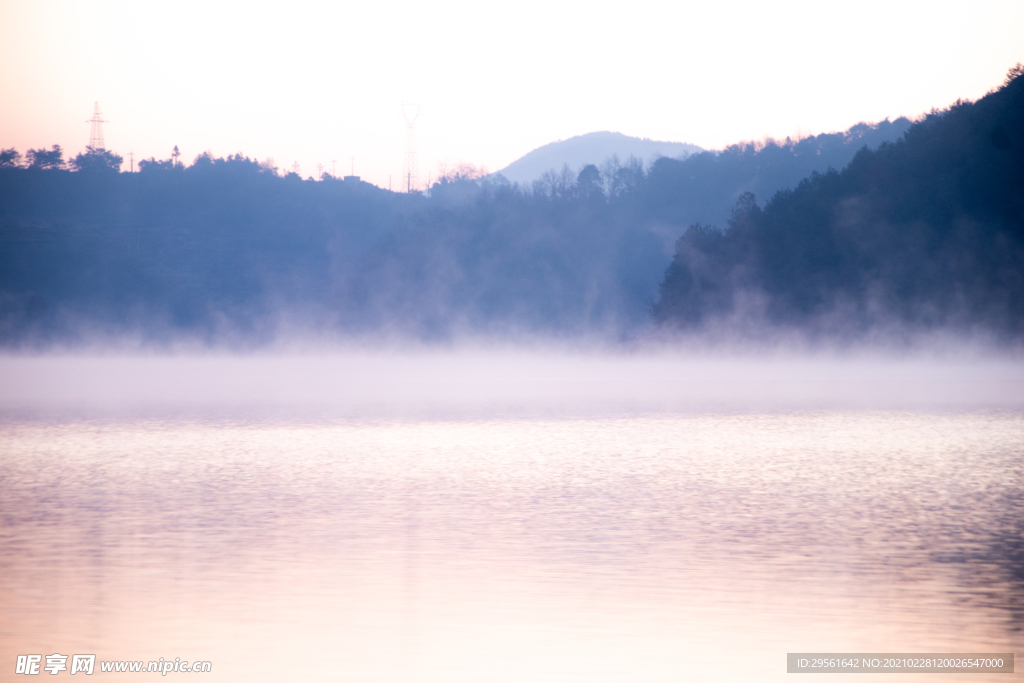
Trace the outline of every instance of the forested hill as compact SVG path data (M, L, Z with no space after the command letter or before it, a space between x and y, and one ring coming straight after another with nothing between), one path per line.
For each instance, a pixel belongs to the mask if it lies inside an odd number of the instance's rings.
M446 338L461 334L623 335L650 326L651 309L677 237L690 223L727 214L744 189L772 194L816 170L822 171L866 144L898 137L905 120L797 141L735 146L716 154L698 154L683 161L661 158L648 167L636 160L550 173L530 187L455 174L443 178L426 195L392 193L358 181L299 179L238 155L218 160L202 154L190 165L150 159L138 173L118 173L120 158L98 149L65 163L60 150L31 150L23 164L14 150L0 152L0 343L10 346L73 342L124 335L159 342L180 338L260 344L288 331Z
M792 140L734 144L719 152L706 152L693 155L683 160L663 158L656 161L646 191L651 210L661 219L672 224L688 225L692 223L725 225L738 198L747 192L765 201L780 190L794 187L811 173L844 168L862 148L875 149L884 143L897 141L911 127L911 121L902 117L893 121L886 120L873 125L861 123L844 132L823 134Z
M203 156L188 168L168 162L148 163L140 173L119 173L100 164L92 171L0 167L0 337L7 344L33 344L129 334L152 340L168 340L185 335L214 341L225 336L258 343L272 339L276 327L291 316L300 324L331 325L337 305L339 278L426 201L420 196L394 194L365 183L330 179L319 182L304 181L292 173L283 178L242 155L217 160Z
M954 328L995 331L1018 339L1024 330L1024 70L1018 64L1002 87L974 103L959 101L944 111L935 111L911 127L900 141L860 152L844 170L812 175L793 189L779 193L761 209L751 197L741 197L727 226L692 225L677 242L673 261L662 284L654 316L668 328L698 329L710 324L740 327L758 322L836 335L894 326L916 329Z

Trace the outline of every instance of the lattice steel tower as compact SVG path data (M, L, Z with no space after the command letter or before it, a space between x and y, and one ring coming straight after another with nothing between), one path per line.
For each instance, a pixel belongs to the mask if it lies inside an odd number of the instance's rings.
M419 191L418 164L415 135L415 124L419 114L419 104L409 104L402 101L402 113L407 123L407 134L406 138L404 172L408 192Z
M89 147L94 150L104 150L105 148L102 126L106 121L101 119L102 114L97 101L94 104L94 113L92 118L86 122L91 123L91 129Z

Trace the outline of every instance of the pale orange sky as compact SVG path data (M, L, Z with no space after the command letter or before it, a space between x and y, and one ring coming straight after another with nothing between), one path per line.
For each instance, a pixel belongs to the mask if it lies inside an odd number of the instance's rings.
M1008 68L1024 58L1024 2L638 2L521 2L271 3L0 0L0 147L28 148L60 144L73 155L86 146L94 100L104 111L106 147L126 156L167 158L176 143L187 161L206 149L218 155L240 152L289 168L297 160L305 177L336 158L339 173L348 173L352 156L357 174L384 187L402 172L406 128L399 109L402 99L421 102L417 133L422 179L442 162L465 161L497 170L539 145L599 129L718 148L736 141L841 130L857 122L916 115L960 98L977 98L1001 82Z

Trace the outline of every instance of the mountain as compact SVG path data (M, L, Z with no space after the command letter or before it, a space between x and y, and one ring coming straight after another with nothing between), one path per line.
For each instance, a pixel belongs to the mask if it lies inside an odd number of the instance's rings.
M632 156L645 162L659 156L681 158L703 151L700 147L686 143L661 141L632 137L616 132L594 132L547 144L528 153L497 172L512 182L527 186L548 171L559 172L566 164L575 173L588 164L600 165L609 158L616 156L624 163Z
M737 196L751 189L769 196L817 170L844 165L859 148L899 136L904 124L885 122L793 142L738 145L716 153L700 152L681 160L669 157L549 174L527 187L513 185L498 175L479 180L457 176L435 183L428 196L389 192L361 183L279 177L272 170L240 155L218 160L202 154L189 168L169 162L143 163L139 173L117 173L113 164L76 165L77 171L20 167L14 162L0 168L0 346L73 339L85 329L110 335L133 334L155 340L197 336L214 341L229 338L256 343L273 337L281 325L310 326L337 334L389 333L434 339L464 333L616 334L649 326L650 306L672 254L673 241L690 223L727 215Z
M445 180L434 185L424 211L374 248L348 271L335 301L347 301L346 318L376 329L401 329L416 336L442 336L466 330L504 335L509 330L548 334L632 334L650 324L651 305L672 255L675 240L691 223L727 219L738 197L753 190L766 197L795 186L811 173L845 166L860 150L898 139L912 124L908 119L856 125L845 131L792 140L734 145L719 152L700 152L681 160L664 156L650 163L608 163L575 171L548 173L527 187L512 185L498 175L479 182L465 179Z
M945 111L934 111L913 125L899 141L860 151L846 169L813 174L794 188L777 193L762 209L750 194L741 196L726 229L693 224L678 241L654 308L655 318L668 328L705 328L710 324L758 330L766 324L836 337L889 329L982 331L1018 340L1024 332L1024 66L1016 66L1001 86L976 102L958 101Z
M725 226L738 199L747 192L764 202L781 190L793 188L812 173L845 168L861 148L875 149L884 143L897 141L911 126L911 120L902 117L893 121L885 120L874 124L858 123L845 131L793 139L738 143L719 151L693 154L685 159L659 158L649 165L644 195L645 206L666 224L687 226L695 223Z
M797 140L745 143L680 159L626 160L547 173L526 186L500 177L445 176L426 193L399 193L331 178L305 181L239 155L218 160L203 154L188 167L168 161L140 164L138 173L117 173L117 163L65 164L20 164L14 150L0 150L0 347L34 346L124 336L156 343L186 339L216 344L258 344L306 330L322 335L389 336L439 340L470 336L635 337L656 321L669 328L707 329L719 320L739 318L798 328L866 329L893 321L929 326L997 330L1024 337L1024 185L1022 155L1024 80L1018 78L978 103L961 103L918 121L895 120Z

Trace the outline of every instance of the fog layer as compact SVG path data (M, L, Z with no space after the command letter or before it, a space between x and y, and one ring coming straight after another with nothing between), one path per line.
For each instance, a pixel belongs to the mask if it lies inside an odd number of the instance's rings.
M1024 406L1024 366L1018 358L983 356L967 353L902 356L873 354L733 355L660 353L630 354L563 350L464 349L444 351L375 352L363 350L277 355L81 355L0 357L0 407L6 414L60 411L114 413L224 410L228 412L301 409L307 415L362 417L467 417L629 413L843 409L1018 409Z

